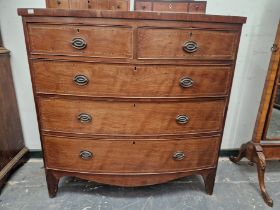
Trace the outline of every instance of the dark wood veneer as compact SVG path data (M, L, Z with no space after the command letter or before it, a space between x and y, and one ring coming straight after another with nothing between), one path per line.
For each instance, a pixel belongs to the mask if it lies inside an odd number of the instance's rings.
M1 121L0 129L0 192L8 177L12 171L27 160L27 154L28 150L24 145L23 135L20 121L15 92L10 64L10 53L6 48L0 47L0 90L1 90L0 97L0 123Z

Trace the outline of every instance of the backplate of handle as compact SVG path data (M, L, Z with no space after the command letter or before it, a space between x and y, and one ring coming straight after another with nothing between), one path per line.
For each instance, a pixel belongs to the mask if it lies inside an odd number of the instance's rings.
M187 115L178 115L176 118L176 122L179 124L184 124L188 123L190 119L189 118Z
M86 113L80 113L78 116L78 120L82 123L88 123L92 121L92 116Z
M193 53L197 51L198 49L198 44L196 42L192 41L188 41L186 42L185 42L183 46L183 50L188 53Z
M71 42L72 47L74 47L76 49L81 50L85 48L86 48L87 44L85 40L82 38L74 38Z
M184 152L180 151L178 151L174 153L172 157L174 159L172 160L180 161L178 160L182 160L186 157L185 156Z
M75 83L76 84L80 86L84 86L88 84L89 82L89 78L88 80L87 76L83 75L79 75L81 74L77 75L73 78L73 80Z
M84 160L88 160L92 159L93 155L93 153L89 151L85 150L84 150L80 152L80 157Z
M188 88L193 86L193 80L191 78L187 77L182 77L184 78L181 78L179 83L182 88Z

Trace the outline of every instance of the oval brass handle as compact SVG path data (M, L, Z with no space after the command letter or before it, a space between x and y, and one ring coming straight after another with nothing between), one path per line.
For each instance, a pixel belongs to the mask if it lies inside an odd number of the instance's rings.
M89 79L84 75L76 75L73 79L73 80L75 83L76 84L80 86L84 86L88 84L89 83Z
M180 151L178 151L174 153L172 157L173 157L173 160L179 161L177 160L182 160L186 157L185 156L184 152Z
M185 42L183 46L183 50L188 53L192 53L197 51L198 47L197 43L193 41L189 41Z
M80 152L80 157L84 160L88 160L92 159L93 155L93 153L89 151L85 150L84 150Z
M193 86L193 80L192 79L188 77L183 77L185 78L181 78L179 83L182 88L188 88Z
M86 48L87 44L85 40L81 38L75 38L71 41L72 47L74 47L76 49L81 50L85 48Z
M86 113L80 113L78 116L78 120L82 123L88 123L92 121L92 119L91 115L90 115Z
M189 118L187 115L178 115L176 118L176 122L179 124L184 124L188 123L190 119Z

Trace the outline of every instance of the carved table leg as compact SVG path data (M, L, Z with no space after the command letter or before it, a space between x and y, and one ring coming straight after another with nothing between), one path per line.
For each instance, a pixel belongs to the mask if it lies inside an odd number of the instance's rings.
M246 143L247 144L243 144L241 145L239 153L237 157L231 156L230 155L230 160L235 163L239 162L240 160L246 156L246 152L248 144Z
M202 176L204 180L206 193L210 195L214 194L213 193L214 186L215 182L216 173L216 169L212 169L214 170L211 170L204 174Z
M53 171L51 170L46 169L46 178L48 189L50 199L51 198L55 197L57 192L58 186L59 181L60 177L57 177Z
M266 162L265 157L263 153L262 148L259 146L257 146L256 149L256 156L255 161L257 166L258 176L260 190L263 198L267 205L271 207L273 206L273 201L268 194L265 187L264 176L266 166Z
M248 160L257 165L258 178L259 182L260 190L263 198L266 204L271 207L273 206L273 201L268 194L265 187L264 176L265 171L266 163L265 157L263 153L263 150L260 144L255 143L251 141L241 146L239 154L237 157L230 157L230 160L235 163L239 162L242 158L246 156Z

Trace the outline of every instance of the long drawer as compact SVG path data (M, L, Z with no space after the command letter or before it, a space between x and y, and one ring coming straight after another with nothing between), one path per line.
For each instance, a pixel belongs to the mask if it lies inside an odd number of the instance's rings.
M203 29L189 29L167 28L145 27L138 29L137 38L138 36L137 49L137 57L140 59L187 59L191 60L195 59L204 60L221 60L234 59L236 52L236 47L238 40L239 35L238 32L228 31L218 31Z
M38 98L40 113L41 126L43 130L92 134L125 135L155 135L197 133L204 132L221 131L222 127L223 119L225 108L225 99L206 101L157 102L125 101L95 101L76 99L71 100L58 98Z
M236 50L236 45L238 41L239 33L236 31L220 31L211 29L195 28L165 28L149 26L141 26L134 29L131 25L95 25L90 26L38 24L33 23L28 25L29 38L30 44L30 52L33 54L39 54L77 56L82 56L100 58L114 58L133 59L133 49L137 59L174 59L197 60L231 60L235 58Z
M182 171L200 168L214 167L220 142L220 137L210 137L202 139L168 140L111 140L74 139L63 137L43 136L44 152L46 164L47 168L98 173L141 173L174 172Z
M185 97L208 96L212 96L227 95L229 87L231 75L230 66L157 66L148 65L142 66L110 64L93 64L77 62L36 61L33 61L33 65L35 80L36 91L40 93L66 94L103 97Z
M85 26L57 25L29 24L28 28L30 43L30 52L33 54L49 54L58 55L81 56L97 57L120 58L132 58L132 28L123 26Z

